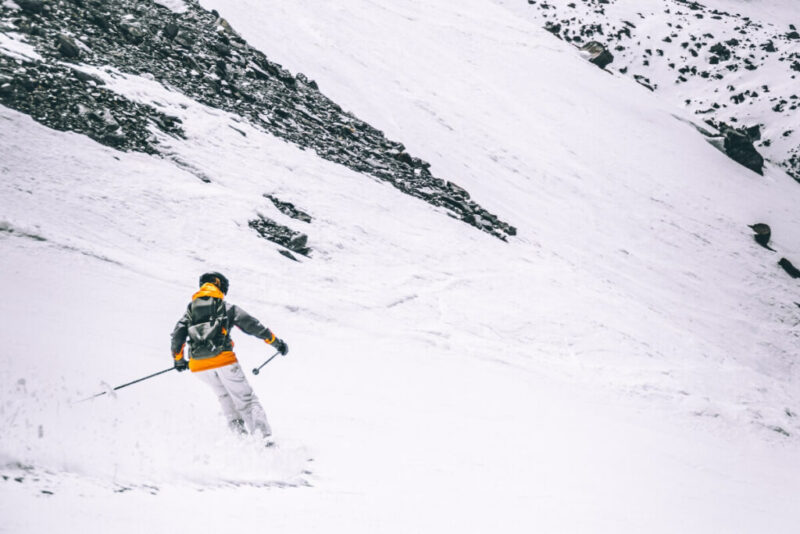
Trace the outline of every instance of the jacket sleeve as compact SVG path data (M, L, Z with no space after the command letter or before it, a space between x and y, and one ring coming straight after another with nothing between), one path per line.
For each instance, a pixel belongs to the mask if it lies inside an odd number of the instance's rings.
M264 340L268 343L272 343L275 339L275 336L270 329L266 327L255 318L239 307L235 305L230 305L228 314L232 324L239 327L243 331L248 334Z
M188 327L191 322L191 317L190 319L188 308L186 312L176 324L171 336L171 352L173 357L183 350L182 349L188 333Z

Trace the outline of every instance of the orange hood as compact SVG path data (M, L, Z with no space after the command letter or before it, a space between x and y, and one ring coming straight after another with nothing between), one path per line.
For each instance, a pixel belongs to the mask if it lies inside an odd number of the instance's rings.
M192 300L203 297L212 297L222 299L226 296L214 285L210 283L206 283L201 286L201 288L193 295Z

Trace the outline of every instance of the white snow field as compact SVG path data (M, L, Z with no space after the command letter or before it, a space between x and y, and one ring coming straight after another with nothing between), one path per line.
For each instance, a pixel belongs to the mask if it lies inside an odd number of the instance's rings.
M432 173L465 187L476 201L519 229L506 244L390 187L269 136L227 113L204 107L147 79L87 67L128 97L151 103L183 120L188 139L162 139L168 158L116 152L77 134L52 131L13 111L0 107L0 484L0 532L280 532L796 533L800 518L800 372L798 368L798 284L777 266L781 256L800 263L800 185L773 166L759 177L710 146L678 112L633 82L601 71L533 23L488 0L294 2L203 0L268 57L316 80L328 96L432 163ZM77 400L170 366L169 335L205 270L221 270L231 279L230 297L288 341L291 351L249 378L267 410L278 444L269 450L229 436L211 390L188 373L169 373L85 403ZM312 258L291 262L246 225L258 212L309 235ZM271 356L264 344L239 332L233 334L242 366L249 370ZM314 218L310 225L286 217L261 196L266 192L293 203ZM755 244L748 226L759 221L772 225L775 254Z

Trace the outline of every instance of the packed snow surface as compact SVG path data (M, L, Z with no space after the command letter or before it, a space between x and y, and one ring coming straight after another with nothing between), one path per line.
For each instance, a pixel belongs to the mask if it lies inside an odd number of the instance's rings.
M0 532L266 531L277 532L756 532L789 533L797 529L800 458L797 283L776 265L781 256L800 264L800 186L774 166L759 177L712 148L677 111L631 81L600 71L525 18L489 1L429 2L203 0L271 58L316 80L326 94L433 164L433 171L465 187L478 202L518 227L519 236L503 243L383 184L262 133L235 116L199 104L146 78L86 66L113 89L183 119L187 140L161 139L166 157L117 152L76 134L51 131L16 112L0 108L0 271L1 275ZM292 349L249 379L265 406L279 445L270 449L228 435L212 393L190 373L170 373L90 401L80 399L171 366L168 335L192 294L200 272L220 269L232 280L228 298L270 326ZM258 213L308 234L312 257L293 263L246 225ZM236 349L245 370L271 356L262 343L236 332ZM314 217L311 224L289 219L264 197L265 192L292 203ZM772 225L774 253L756 245L747 226L760 221Z

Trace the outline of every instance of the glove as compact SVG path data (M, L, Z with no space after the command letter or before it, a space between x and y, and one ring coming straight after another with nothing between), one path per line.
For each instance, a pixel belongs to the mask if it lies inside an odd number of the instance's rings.
M281 339L276 338L272 345L279 353L283 356L287 355L289 348L287 343Z
M182 357L181 358L175 359L174 362L174 366L177 371L180 372L187 370L189 367L189 362Z

